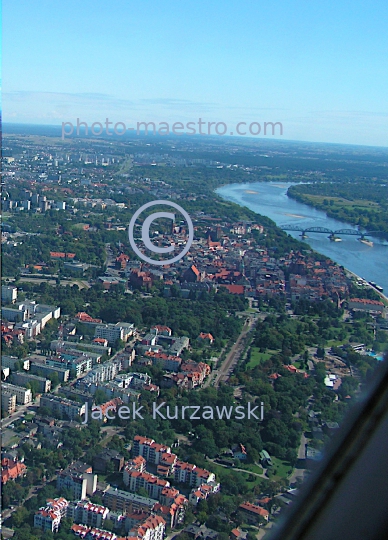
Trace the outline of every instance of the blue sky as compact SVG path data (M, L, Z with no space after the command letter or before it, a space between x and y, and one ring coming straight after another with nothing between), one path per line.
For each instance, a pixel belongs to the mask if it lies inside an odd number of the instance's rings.
M232 1L174 0L109 0L41 0L37 3L24 0L3 0L3 117L5 122L53 124L80 119L89 123L108 120L134 125L139 121L170 122L199 120L225 122L229 127L240 121L252 122L281 121L286 139L388 146L388 1L340 0L335 1L277 0Z

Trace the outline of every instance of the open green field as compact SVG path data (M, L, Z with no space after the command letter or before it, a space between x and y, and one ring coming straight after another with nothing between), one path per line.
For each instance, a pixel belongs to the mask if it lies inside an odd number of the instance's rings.
M263 469L259 466L254 464L245 464L243 462L239 468L241 468L247 471L256 473L257 474L261 474L263 473Z
M287 478L291 474L293 469L290 463L284 460L271 456L272 461L274 466L268 470L271 480L278 480L282 478Z
M330 202L330 201L334 201L333 202L332 206L360 208L377 208L380 206L377 202L369 201L361 200L363 199L357 200L351 200L339 197L331 196L316 195L306 194L306 198L308 198L312 203L323 204L325 199Z
M249 471L245 472L238 471L231 467L224 467L213 462L209 463L208 469L216 474L222 484L222 478L228 475L232 474L240 476L241 479L242 477L251 491L256 485L260 485L264 482L266 482L266 479L251 475ZM251 471L260 474L263 472L261 468L257 466L252 465L253 467L257 467L257 470Z
M88 223L81 222L79 223L75 223L73 226L74 229L84 229L82 228L88 225Z
M248 369L252 369L261 363L269 359L274 353L275 352L269 352L261 353L257 347L252 347L251 350L251 357L249 362L247 365Z

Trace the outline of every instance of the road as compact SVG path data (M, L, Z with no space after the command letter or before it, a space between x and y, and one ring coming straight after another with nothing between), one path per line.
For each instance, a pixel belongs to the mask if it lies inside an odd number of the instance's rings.
M56 279L49 278L35 277L37 278L29 277L20 277L19 281L20 283L29 282L36 284L45 283L55 286L56 284ZM84 280L64 279L60 279L60 286L64 286L71 285L69 286L77 285L80 289L85 288L90 288L90 284Z
M306 454L306 448L308 441L308 439L306 438L304 433L302 433L300 444L298 450L298 459L299 463L303 463L305 462ZM299 477L302 481L303 480L306 468L301 468L297 467L295 467L291 476L289 477L289 481L290 485L293 484Z
M24 405L22 405L18 406L18 410L15 412L10 416L2 419L1 422L1 429L4 429L11 424L20 418L23 414L33 412L33 413L37 412L34 409L39 407L39 403L40 399L38 397L35 402Z
M229 352L226 357L220 368L215 371L214 387L218 387L221 382L225 382L229 377L232 372L234 367L237 363L243 350L245 343L245 339L247 335L252 329L256 321L251 317L248 322L245 323L243 328L239 336Z
M244 469L235 467L227 466L229 465L222 464L212 459L208 458L207 457L207 461L214 463L215 465L230 469L230 470L235 471L243 472L244 473L258 477L263 478L268 480L268 476L266 474L266 469L263 469L263 473L258 473Z
M106 268L106 270L105 275L118 278L120 277L120 270L116 269L115 265L116 259L111 247L112 246L108 243L105 244L106 258L105 262Z
M388 296L387 296L382 292L381 292L376 289L365 280L364 279L348 269L345 269L348 274L354 277L359 280L363 280L364 282L364 287L366 287L372 289L380 296L383 301L388 302Z
M307 440L304 433L302 433L300 445L298 451L298 459L303 459L303 461L306 457L306 450Z

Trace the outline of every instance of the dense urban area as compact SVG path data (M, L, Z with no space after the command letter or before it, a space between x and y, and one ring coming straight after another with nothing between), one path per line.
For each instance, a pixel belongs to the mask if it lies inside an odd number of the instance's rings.
M275 180L299 182L290 189L290 196L325 209L331 216L387 234L387 187L377 163L360 162L340 171L334 164L339 148L312 151L303 145L269 142L263 151L259 143L160 137L104 138L71 137L64 139L43 133L3 133L1 366L2 372L2 537L18 540L88 538L114 540L256 540L266 535L320 460L326 446L388 349L387 298L375 287L281 230L269 219L218 197L213 190L224 184ZM150 265L132 252L127 227L134 212L148 201L173 200L188 212L194 225L194 240L187 255L172 265ZM174 223L161 218L151 226L152 242L160 247L174 245L179 251L187 239L187 225L179 215Z

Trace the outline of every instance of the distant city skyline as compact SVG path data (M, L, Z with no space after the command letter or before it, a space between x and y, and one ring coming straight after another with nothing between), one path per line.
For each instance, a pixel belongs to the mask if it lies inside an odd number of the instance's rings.
M201 0L181 2L172 0L137 3L131 0L114 0L109 4L88 0L79 3L73 0L55 4L47 0L41 0L39 6L20 0L3 0L3 121L7 123L57 125L80 118L89 123L110 120L136 126L136 122L194 122L201 118L207 122L226 122L228 126L242 122L281 122L284 130L282 139L289 140L382 146L388 147L388 34L388 2L381 0L366 5L362 0L329 0L323 4L287 0L244 2L216 0L209 4Z

